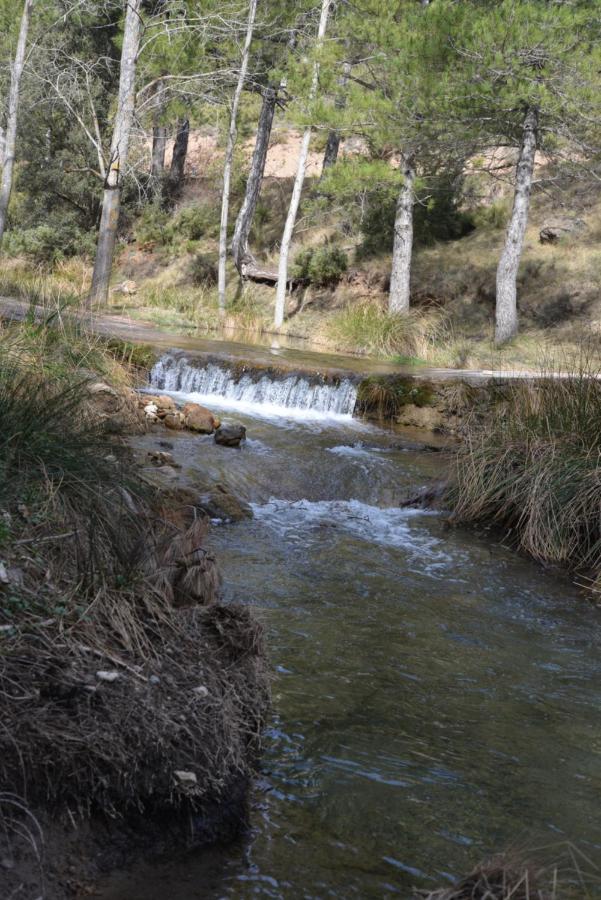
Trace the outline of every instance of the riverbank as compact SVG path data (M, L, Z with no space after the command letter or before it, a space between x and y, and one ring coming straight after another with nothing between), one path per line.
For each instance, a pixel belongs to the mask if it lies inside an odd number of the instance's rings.
M174 488L167 479L149 478L128 447L129 436L147 431L146 415L131 389L137 374L125 361L125 349L72 327L34 324L4 326L0 334L0 465L2 469L0 549L0 893L61 899L83 889L104 868L131 861L138 856L228 838L245 826L248 786L256 765L270 693L261 629L246 606L221 600L220 572L206 545L209 519L200 502L200 490Z

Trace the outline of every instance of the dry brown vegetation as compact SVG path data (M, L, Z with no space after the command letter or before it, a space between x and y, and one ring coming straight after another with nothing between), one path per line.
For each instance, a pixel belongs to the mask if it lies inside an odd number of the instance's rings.
M106 433L106 420L96 421L89 407L89 374L65 364L63 344L47 334L47 325L6 330L0 337L0 797L0 856L16 861L35 837L30 810L52 810L58 822L106 816L120 822L135 814L149 821L177 815L189 830L189 817L226 798L233 785L250 777L269 700L261 630L245 606L219 604L219 576L214 559L203 547L207 523L192 494L158 492L139 478L126 446ZM17 875L7 867L0 872L0 894Z

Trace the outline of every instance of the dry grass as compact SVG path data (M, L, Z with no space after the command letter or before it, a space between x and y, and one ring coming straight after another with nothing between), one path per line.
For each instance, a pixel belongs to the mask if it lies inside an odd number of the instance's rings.
M444 341L448 332L444 317L437 311L420 312L416 310L405 315L389 314L384 303L377 300L364 300L350 304L329 319L327 327L328 334L340 349L358 351L378 356L427 359L431 356L433 348Z
M565 565L576 571L592 574L597 586L601 572L601 383L596 365L584 356L579 368L566 372L548 373L536 381L520 381L499 385L493 407L482 419L473 419L469 425L463 450L458 455L454 481L450 496L454 522L494 522L506 530L517 547L540 561Z
M97 812L119 817L135 812L150 816L201 809L208 800L221 798L233 781L249 776L260 737L268 690L260 630L246 607L219 605L219 579L214 560L203 547L206 524L192 497L160 496L138 479L126 447L112 441L88 418L84 377L76 371L55 370L52 363L39 367L34 354L24 352L13 343L0 342L0 550L3 567L0 612L0 792L17 792L35 807L88 815ZM184 781L177 772L193 772L196 780Z
M541 848L531 853L531 857L540 861L535 863L525 853L514 850L496 856L478 865L466 876L460 879L452 886L428 893L419 894L427 900L588 900L597 897L601 881L599 870L576 846L568 842Z

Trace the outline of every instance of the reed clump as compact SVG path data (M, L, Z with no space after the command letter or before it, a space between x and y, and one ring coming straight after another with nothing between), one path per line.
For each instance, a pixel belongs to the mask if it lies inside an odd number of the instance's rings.
M591 574L593 588L601 587L601 383L599 370L586 358L569 371L547 371L532 380L506 381L491 390L492 399L488 412L468 421L463 449L458 453L448 498L452 509L452 520L457 523L487 522L502 526L518 548L541 562L562 564L574 571Z
M443 316L438 310L412 311L405 314L391 314L379 300L366 299L360 302L350 303L339 312L332 316L327 328L328 336L341 348L369 354L391 357L400 357L407 360L421 360L428 359L436 347L447 338L447 324Z

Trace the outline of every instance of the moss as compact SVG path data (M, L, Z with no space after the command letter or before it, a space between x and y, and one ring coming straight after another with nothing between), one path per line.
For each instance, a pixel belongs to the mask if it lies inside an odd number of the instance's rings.
M358 391L356 410L360 413L368 415L376 415L381 418L395 418L406 405L411 404L420 408L433 405L435 396L433 387L430 382L409 376L396 376L371 376L360 383Z

